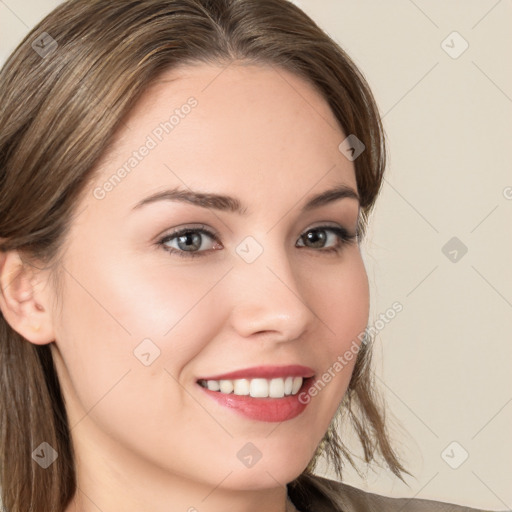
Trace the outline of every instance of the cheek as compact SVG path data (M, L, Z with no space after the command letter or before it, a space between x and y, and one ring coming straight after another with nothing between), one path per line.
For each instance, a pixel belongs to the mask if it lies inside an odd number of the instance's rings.
M173 361L173 367L177 369L202 348L194 345L192 336L187 337L182 328L196 313L197 305L218 279L217 271L191 280L187 273L173 271L163 268L159 271L155 266L132 264L128 261L103 259L98 266L93 254L88 262L77 260L74 266L72 258L67 264L68 276L64 284L62 301L63 307L56 322L56 340L71 375L76 382L86 382L91 394L97 387L99 392L104 391L109 382L132 368L145 367L138 356L149 351L151 360L158 354L159 364L165 358ZM204 328L205 322L195 322L195 332Z
M367 274L358 247L351 247L345 254L345 258L341 264L330 267L319 267L315 279L311 282L309 292L312 299L312 304L317 308L316 312L323 322L328 338L326 349L338 352L346 347L355 338L365 330L368 321L369 307L369 290Z
M144 369L145 373L141 377L141 388L156 374L167 368L177 377L182 368L203 348L218 320L219 314L208 316L208 309L201 303L222 276L222 269L206 272L193 272L180 271L165 266L145 265L128 261L102 259L101 265L95 264L96 260L93 256L89 262L79 261L74 268L71 261L67 266L69 274L64 286L63 309L56 328L56 340L76 389L84 393L84 407L92 403L121 376L128 371Z
M71 277L64 283L62 312L56 331L56 343L62 358L57 357L56 365L65 396L71 426L78 425L78 432L92 422L111 435L133 448L139 446L139 440L149 427L157 438L167 438L169 432L180 432L180 428L186 428L182 435L191 434L188 418L201 413L179 383L184 369L212 338L220 315L208 292L222 276L221 271L190 279L185 272L144 270L144 265L131 266L118 261L111 264L104 260L100 266L82 264L78 267L67 266ZM175 419L178 415L183 420L178 426Z
M318 403L324 412L320 415L325 419L322 428L326 428L338 405L347 390L360 348L362 337L367 326L369 311L369 291L367 274L358 249L354 247L341 265L320 271L315 284L311 288L312 303L323 324L322 350L318 353L321 358L322 372L317 376L315 385L309 394L311 398L319 397Z

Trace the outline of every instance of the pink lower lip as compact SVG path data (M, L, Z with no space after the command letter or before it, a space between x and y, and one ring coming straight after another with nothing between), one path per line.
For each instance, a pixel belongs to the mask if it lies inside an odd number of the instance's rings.
M200 389L220 404L250 419L267 422L280 422L289 420L295 418L304 411L308 404L304 404L299 401L299 395L307 390L313 382L313 378L309 378L304 380L302 387L296 395L292 395L281 398L254 398L250 396L241 396L233 394L227 394L216 391L212 391L199 385Z

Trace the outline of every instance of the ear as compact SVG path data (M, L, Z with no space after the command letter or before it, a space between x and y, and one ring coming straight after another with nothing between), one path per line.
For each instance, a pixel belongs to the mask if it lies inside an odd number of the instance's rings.
M48 271L39 269L23 261L18 250L0 252L0 309L5 319L13 329L30 342L39 345L43 345L55 341L52 316L50 287L48 281Z

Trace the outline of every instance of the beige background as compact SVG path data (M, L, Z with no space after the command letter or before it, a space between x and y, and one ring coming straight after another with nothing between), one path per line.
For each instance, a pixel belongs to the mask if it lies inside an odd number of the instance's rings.
M372 320L398 300L405 308L378 334L376 346L376 374L395 420L391 430L397 446L415 478L408 478L409 488L383 470L370 471L363 480L347 468L346 482L382 494L436 499L496 510L512 509L512 442L512 388L509 369L512 359L512 254L511 219L512 215L511 130L512 123L511 2L500 0L427 1L423 0L304 0L296 2L345 48L367 76L381 108L391 153L387 176L364 249L372 290ZM0 0L0 63L34 24L60 2L56 0ZM459 238L456 246L441 249L453 237ZM450 467L458 465L467 452L468 458L456 469ZM468 249L462 256L461 243ZM466 41L469 46L460 56Z

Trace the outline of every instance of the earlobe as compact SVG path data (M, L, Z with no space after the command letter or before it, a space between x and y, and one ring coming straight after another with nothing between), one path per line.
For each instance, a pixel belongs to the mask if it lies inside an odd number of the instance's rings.
M11 327L31 343L42 345L54 341L54 335L48 291L45 285L46 274L22 260L17 250L0 253L0 309L4 318Z

